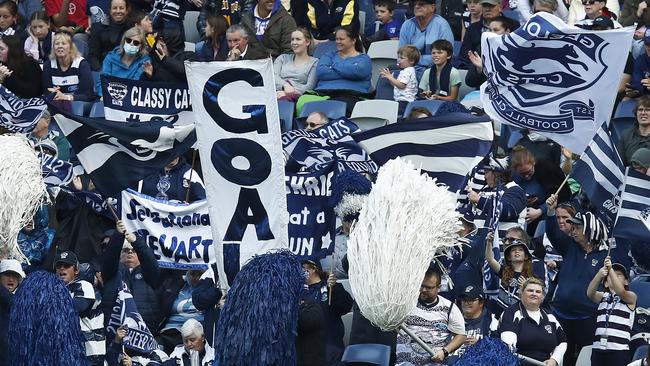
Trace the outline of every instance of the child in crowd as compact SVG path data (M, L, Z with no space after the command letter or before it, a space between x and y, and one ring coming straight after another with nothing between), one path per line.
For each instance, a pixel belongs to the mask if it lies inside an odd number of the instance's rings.
M404 19L395 19L393 18L395 6L396 5L394 0L375 0L374 5L375 13L377 20L381 22L378 31L372 35L364 39L364 46L367 50L370 44L370 43L385 40L395 40L399 39L399 33Z
M453 46L449 41L442 39L435 41L432 45L432 56L433 64L431 68L424 71L419 86L422 91L421 94L423 98L431 100L453 101L458 98L461 81L458 70L451 66L451 59L453 55Z
M481 21L482 12L482 8L480 4L480 0L466 0L466 6L467 10L463 13L462 18L462 29L461 42L464 37L466 30L471 24L476 22Z
M404 111L407 104L415 100L417 95L418 89L416 74L414 66L420 60L420 52L415 46L411 45L402 46L398 51L398 59L397 65L401 70L397 78L392 75L391 71L387 68L381 71L381 76L387 79L394 87L394 100L399 103L399 110L400 116Z
M0 4L0 37L15 34L17 30L16 27L16 23L18 15L18 9L16 3L13 1L6 1Z
M57 274L65 284L73 299L75 311L79 314L81 331L85 340L86 356L91 366L100 366L104 364L104 359L106 352L104 329L104 317L102 312L97 308L95 291L93 285L89 282L79 278L79 263L76 254L70 251L65 251L57 255L54 263L54 267Z
M28 29L29 37L25 40L24 47L25 53L41 63L49 59L49 58L53 43L53 32L50 31L50 19L45 12L41 10L33 14L30 20L30 24Z

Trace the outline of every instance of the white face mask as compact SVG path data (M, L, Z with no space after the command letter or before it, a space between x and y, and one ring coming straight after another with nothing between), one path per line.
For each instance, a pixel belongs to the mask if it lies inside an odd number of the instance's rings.
M140 48L139 46L135 46L128 43L125 43L123 46L124 51L127 55L132 56L136 55L138 52Z

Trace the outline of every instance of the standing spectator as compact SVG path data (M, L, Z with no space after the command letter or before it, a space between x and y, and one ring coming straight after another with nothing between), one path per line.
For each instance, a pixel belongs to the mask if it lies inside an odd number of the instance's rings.
M46 62L49 58L53 44L53 37L54 33L50 30L50 19L43 10L34 13L30 19L28 31L29 37L25 40L24 45L25 53L32 57L35 60L42 64Z
M470 87L479 88L481 84L485 82L487 78L483 71L483 64L480 52L474 51L469 51L468 58L471 63L467 65L468 71L465 78L465 84ZM513 20L502 16L498 16L491 20L488 25L489 31L496 34L501 35L509 33L513 30Z
M54 262L54 268L57 274L65 284L73 299L74 307L75 311L79 314L81 331L85 340L85 346L86 356L90 364L94 366L103 366L106 353L106 348L104 330L104 315L97 305L95 291L91 283L79 278L79 263L77 257L74 252L66 251L58 254Z
M175 158L162 169L158 173L147 176L139 183L138 191L161 200L183 202L186 200L186 196L189 190L189 202L201 200L206 198L204 184L196 171L181 156Z
M335 365L340 361L345 347L343 342L344 328L341 317L351 311L353 301L350 295L344 288L342 284L336 282L336 277L332 274L324 273L319 261L304 260L302 266L306 273L305 287L301 298L313 301L320 305L322 310L325 323L325 365Z
M616 20L617 14L613 13L605 6L606 0L584 0L583 3L585 14L584 19L579 20L574 23L575 26L587 29L589 29L593 26L593 22L597 17L602 16L610 17L611 18L615 28L620 28L621 26Z
M161 366L163 362L168 360L167 354L157 349L146 354L141 352L133 351L127 348L122 345L123 341L127 334L127 327L123 325L117 328L114 340L108 345L106 359L108 366L139 366L143 365L150 366Z
M431 58L433 63L429 69L425 70L420 81L419 88L423 91L422 94L426 99L449 101L457 100L461 83L459 72L451 65L451 61L453 54L453 48L452 44L445 40L440 39L434 42L431 46Z
M247 27L250 32L255 34L257 41L261 42L262 46L266 49L266 53L271 55L274 59L280 55L290 52L291 48L291 33L297 29L295 21L284 8L281 4L279 0L258 0L257 4L252 11L243 13L241 23L243 26Z
M149 80L157 82L186 83L187 79L185 72L184 61L196 58L194 51L185 51L185 43L180 32L175 29L168 28L160 31L156 35L154 45L149 49L148 53L151 59L151 68L146 63L144 69L145 77Z
M226 38L229 50L227 58L228 61L261 59L269 56L259 43L260 42L249 42L249 38L250 36L246 28L240 25L231 25L226 32Z
M404 23L400 31L399 47L409 44L413 45L419 49L421 55L429 55L432 51L432 45L436 40L443 39L448 41L453 45L454 39L452 31L447 21L440 16L435 14L436 6L434 0L418 0L414 2L414 12L415 16ZM422 56L419 62L415 67L419 79L425 69L432 66L432 59Z
M644 26L650 25L650 11L648 11L648 5L645 0L624 0L623 7L620 16L619 20L621 25L625 27L632 25L636 23L641 26L646 25Z
M650 95L644 95L638 99L635 109L636 119L634 125L622 133L617 146L619 153L624 165L626 166L630 165L632 155L641 147L650 148Z
M546 293L546 288L541 280L534 278L530 278L522 283L520 291L522 295L520 302L514 304L503 313L500 320L499 332L502 340L512 348L516 348L518 353L542 362L548 366L558 366L561 362L567 348L566 337L561 325L553 315L540 308Z
M569 14L567 24L571 25L575 25L582 20L589 19L594 19L599 15L604 15L616 20L619 10L619 1L615 0L571 0L569 7ZM591 11L592 15L588 15Z
M54 236L54 230L48 227L48 212L47 207L43 206L36 213L33 218L18 234L18 244L22 252L29 261L29 267L36 268L40 267L51 246Z
M193 287L192 294L192 302L196 309L204 313L204 319L202 323L204 331L204 335L208 344L214 345L219 311L218 305L222 298L222 292L220 288L219 282L215 275L216 271L211 267L202 275L197 284Z
M631 356L629 344L633 324L637 297L635 293L629 290L629 279L628 270L622 265L618 263L612 264L610 256L605 258L603 267L599 270L590 283L587 290L587 295L593 302L599 304L596 313L597 325L591 359L592 366L625 365L631 361ZM597 290L603 281L604 292Z
M200 366L212 366L215 358L214 349L206 342L203 329L201 323L194 319L189 319L182 325L181 330L183 344L177 346L169 356L169 360L163 363L163 365L170 366L176 365L189 366L199 365Z
M519 0L516 10L519 15L519 21L523 23L527 22L531 16L538 12L546 12L555 15L564 21L568 19L569 12L563 0Z
M321 307L314 300L308 299L300 299L296 341L296 352L297 366L325 366L325 321Z
M316 68L318 60L308 54L312 41L311 34L304 28L299 28L291 33L291 47L294 54L281 54L274 62L275 83L278 99L287 99L295 102L299 96L312 89L316 86Z
M90 101L96 99L93 90L93 79L89 62L80 55L69 34L59 32L54 35L54 44L49 61L44 63L43 68L42 82L44 91L55 93L54 100L69 100Z
M227 58L228 50L228 45L226 39L226 31L228 27L227 21L225 19L222 15L212 14L206 18L205 32L205 36L203 40L196 44L196 56L198 61L208 62L209 61L223 61Z
M140 28L134 27L126 31L123 35L119 46L109 52L103 61L102 70L102 75L113 76L134 80L140 80L142 76L147 70L149 75L154 72L151 63L151 58L147 55L148 51L144 45L145 39L145 34ZM101 88L101 84L98 80L96 87L97 94L101 96L102 92Z
M467 10L463 13L462 20L462 26L461 41L463 41L467 30L471 24L481 21L482 9L480 4L480 0L466 0L466 6Z
M165 30L171 30L180 32L182 41L185 40L183 20L188 6L187 0L155 0L153 3L153 9L149 15L152 21L154 30L158 32Z
M227 22L228 26L240 23L241 13L245 8L244 4L247 1L239 0L205 0L202 5L200 11L197 23L197 29L202 38L205 38L206 32L207 18L212 15L220 15L224 17Z
M401 70L397 78L393 76L391 71L387 68L381 71L381 76L387 79L394 88L393 95L393 99L399 103L399 115L402 115L407 105L415 100L418 90L417 80L414 65L417 64L420 58L420 54L417 48L411 45L407 45L402 47L398 50L397 65Z
M433 357L414 342L404 331L399 331L397 338L397 365L432 365L447 365L446 360L450 354L463 345L466 339L463 315L459 308L452 302L438 295L441 283L441 274L430 268L425 274L421 287L417 305L403 323L415 334L427 334L427 338L421 339L436 352Z
M102 66L102 61L110 51L114 49L119 44L124 32L132 26L128 20L129 12L130 8L126 0L111 0L110 4L109 23L105 25L100 23L93 26L90 36L88 57L91 65L91 70L100 70Z
M335 39L336 32L339 27L351 27L354 33L358 35L360 31L359 12L359 5L357 0L298 0L291 2L292 6L292 14L295 19L298 26L305 26L311 33L316 42Z
M8 359L8 330L11 305L13 295L22 281L26 277L19 261L12 259L2 259L0 262L0 366L9 366Z
M41 80L41 70L37 61L27 55L23 48L23 42L21 38L15 35L0 37L0 83L17 96L21 98L29 98L41 96L43 90Z

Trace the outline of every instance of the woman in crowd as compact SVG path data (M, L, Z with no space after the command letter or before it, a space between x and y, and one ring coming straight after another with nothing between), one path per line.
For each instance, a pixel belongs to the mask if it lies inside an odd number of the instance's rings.
M18 8L15 1L6 1L0 4L0 37L17 34L18 31L17 26L18 12Z
M529 247L530 243L530 238L524 230L519 227L513 227L508 230L503 240L505 246L504 251L504 265L495 260L493 249L493 234L488 234L487 241L485 252L486 259L490 267L498 276L501 280L497 299L497 303L503 311L520 300L519 286L528 278L535 277L546 283L546 269L543 263L534 257Z
M200 322L194 319L189 319L181 326L181 332L183 344L177 346L169 356L169 360L164 363L164 365L178 365L187 366L194 365L207 366L212 365L215 358L214 350L205 340L203 328Z
M227 58L228 52L228 46L225 37L226 31L228 27L228 23L222 15L216 14L211 14L206 18L205 35L205 39L196 45L196 54L197 60L205 62L210 61L223 61Z
M28 28L29 36L25 41L24 46L25 52L30 56L41 63L46 62L49 58L53 43L53 33L50 29L50 19L44 11L38 11L32 15Z
M650 148L650 95L644 95L639 98L635 107L636 120L632 126L621 134L617 147L624 165L630 165L632 156L638 149L643 147Z
M275 80L278 99L285 99L294 101L306 91L314 88L316 84L316 65L319 60L309 55L309 50L312 43L312 37L309 31L301 27L291 33L291 44L292 54L282 54L275 60L274 64Z
M0 83L17 96L21 98L29 98L41 96L43 90L41 80L41 69L37 61L27 55L23 48L23 42L20 37L15 35L0 37Z
M563 330L556 318L551 314L540 308L546 293L546 288L543 282L536 278L529 278L520 285L521 301L510 306L502 315L500 319L499 331L502 340L512 348L516 349L519 354L543 362L548 366L558 366L562 360L567 347L566 338Z
M151 60L147 54L147 49L144 44L145 40L145 34L140 28L134 27L126 31L123 36L119 46L109 52L103 62L102 71L102 75L113 76L134 80L139 80L144 73L152 74L153 70L151 64ZM97 89L97 93L101 96L101 86L98 82Z
M347 114L349 115L354 105L360 98L368 95L371 85L372 66L370 58L364 53L358 32L353 26L342 26L336 32L336 51L324 54L319 60L316 71L317 77L317 83L315 89L318 94L346 102L347 106Z
M89 41L89 49L88 56L92 70L100 70L102 66L102 61L110 51L114 49L119 44L124 32L132 26L128 20L129 12L129 6L126 0L110 0L109 24L105 24L99 23L92 26Z
M54 35L54 46L51 53L49 62L45 62L43 66L43 87L46 91L55 93L54 100L64 100L71 101L75 100L84 101L90 101L96 98L93 92L93 79L89 63L79 53L69 34L60 32Z

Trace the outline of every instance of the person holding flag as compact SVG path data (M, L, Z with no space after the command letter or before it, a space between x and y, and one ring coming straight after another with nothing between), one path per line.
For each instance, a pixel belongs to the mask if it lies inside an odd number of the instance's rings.
M135 353L127 349L123 346L123 341L126 337L128 328L125 324L116 329L116 335L107 350L106 359L108 366L139 366L143 365L152 366L159 366L169 359L165 353L157 349L145 354L139 353Z

